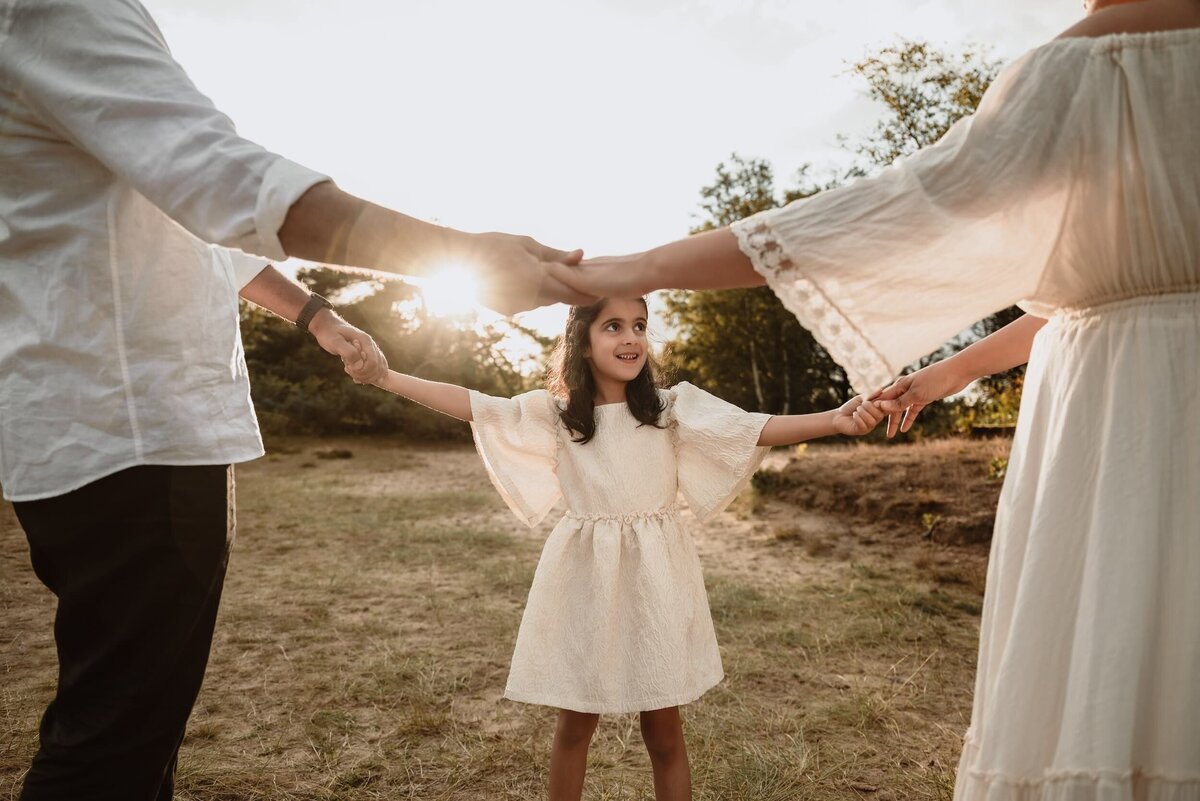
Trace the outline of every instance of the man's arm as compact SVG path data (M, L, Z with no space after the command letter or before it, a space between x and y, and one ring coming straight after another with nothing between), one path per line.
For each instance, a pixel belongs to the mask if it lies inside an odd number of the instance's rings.
M570 288L547 270L578 265L582 251L568 252L549 248L528 237L497 233L472 234L424 222L353 196L329 181L312 186L291 206L277 235L287 255L324 263L360 267L416 276L428 274L447 264L461 265L471 270L481 285L481 300L485 306L507 314L557 302L586 305L596 298Z
M364 332L345 322L331 309L323 308L316 313L307 327L324 350L341 358L348 374L359 383L372 383L387 373L388 367L386 359L372 338ZM310 292L278 271L272 266L268 265L240 290L241 297L291 322L295 321L310 298Z
M104 2L23 3L0 50L0 73L53 134L84 151L202 240L279 261L287 256L398 273L425 274L445 261L461 262L475 271L483 287L483 303L507 314L552 302L589 302L592 298L547 275L547 264L574 265L583 254L554 250L525 237L497 234L468 234L417 220L341 192L328 177L274 154L240 136L234 126L192 82L168 50L159 31L142 6L131 0Z

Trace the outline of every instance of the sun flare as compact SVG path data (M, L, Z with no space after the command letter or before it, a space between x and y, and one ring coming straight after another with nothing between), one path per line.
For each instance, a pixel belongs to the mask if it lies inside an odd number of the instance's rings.
M449 264L437 269L428 276L420 280L419 285L428 312L433 316L450 317L467 317L477 314L479 310L479 283L468 266L460 264Z

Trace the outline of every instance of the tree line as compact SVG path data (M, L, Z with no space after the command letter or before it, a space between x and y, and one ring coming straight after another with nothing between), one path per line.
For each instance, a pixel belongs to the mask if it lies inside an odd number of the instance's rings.
M802 164L787 187L779 187L771 163L734 154L717 166L714 181L700 190L700 215L692 233L722 227L753 214L811 196L873 173L939 139L956 121L973 112L1000 66L976 46L951 54L923 42L905 41L873 52L849 68L883 110L873 130L862 138L838 137L852 157L850 166L837 170ZM817 411L842 402L851 392L847 376L767 287L720 291L672 291L665 294L666 315L675 337L666 347L664 362L672 380L690 380L745 409L781 414ZM463 425L370 387L359 387L346 380L336 360L325 358L311 338L260 310L243 305L242 330L255 401L264 430L270 433L400 433L415 439L466 439ZM339 312L351 323L371 332L395 369L433 380L449 381L494 394L511 395L539 385L541 376L526 374L495 346L510 332L499 326L470 327L428 313L417 287L401 280L375 281L365 289L359 276L319 268L301 271L298 278L316 292L335 295L355 286L357 299L339 304ZM976 425L1010 425L1015 422L1023 368L978 382L971 396L927 409L918 422L917 436L937 436ZM1021 315L1014 306L977 323L971 332L914 367L945 356L977 337L990 333ZM528 330L517 329L547 352L554 342Z

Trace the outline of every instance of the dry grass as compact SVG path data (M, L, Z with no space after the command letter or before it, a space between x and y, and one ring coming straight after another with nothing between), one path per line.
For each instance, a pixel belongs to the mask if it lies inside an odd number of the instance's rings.
M760 472L755 484L764 493L796 507L826 513L907 537L916 533L941 543L978 544L990 542L996 504L1002 482L999 468L1004 465L1012 442L1006 439L981 440L941 439L887 447L864 445L807 448L780 469Z
M210 667L181 757L178 798L192 801L390 799L534 799L543 797L554 712L501 700L512 644L546 526L529 533L509 518L468 448L411 449L369 440L293 440L239 471L239 531ZM807 513L781 501L796 490L791 484L777 496L758 494L697 532L727 674L725 682L684 711L698 800L949 799L972 684L982 557L979 550L948 548L913 538L898 559L896 542L839 517ZM6 505L0 509L0 799L13 797L34 748L37 716L53 689L52 598L32 576L23 539ZM649 769L633 715L603 719L592 750L587 799L652 799ZM317 458L334 450L352 452L352 458ZM891 455L853 450L860 461ZM951 455L938 453L935 460L945 473Z

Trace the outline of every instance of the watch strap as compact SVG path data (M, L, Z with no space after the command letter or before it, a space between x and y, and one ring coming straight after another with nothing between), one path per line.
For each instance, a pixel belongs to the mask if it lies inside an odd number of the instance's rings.
M310 323L317 312L324 308L333 309L332 305L327 299L320 295L315 293L311 293L309 299L300 312L296 319L295 324L298 328L307 332Z

